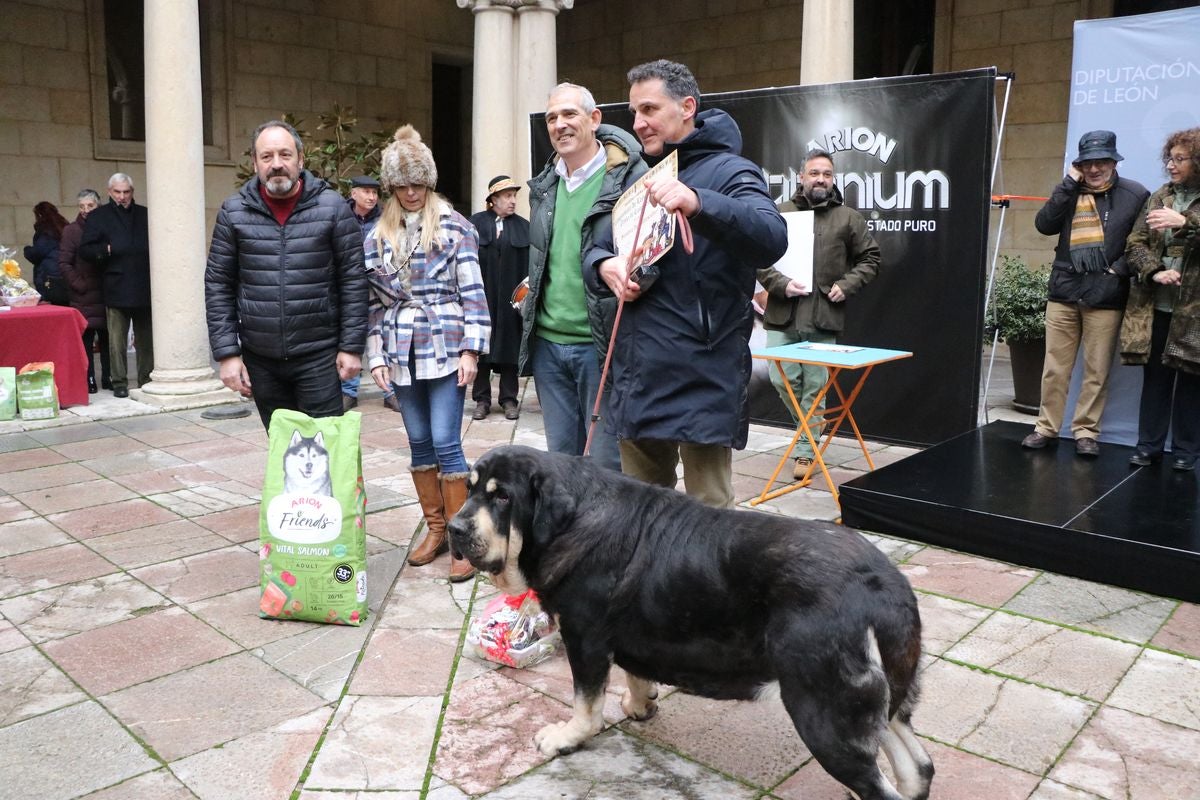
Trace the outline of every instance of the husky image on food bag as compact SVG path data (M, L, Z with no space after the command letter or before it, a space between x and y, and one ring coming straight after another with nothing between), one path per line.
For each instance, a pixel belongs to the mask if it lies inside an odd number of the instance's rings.
M319 431L312 437L304 437L297 429L292 435L288 449L284 456L284 492L288 494L312 494L328 496L333 495L329 472L329 457L324 445L323 433Z
M269 445L260 512L260 616L359 626L367 618L365 517L366 500L362 476L360 441L361 414L351 411L340 417L312 418L300 412L282 409L273 412L268 434Z

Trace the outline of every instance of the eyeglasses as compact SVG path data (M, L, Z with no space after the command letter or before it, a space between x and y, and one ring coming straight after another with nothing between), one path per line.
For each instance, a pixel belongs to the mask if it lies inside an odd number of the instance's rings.
M1164 167L1169 167L1172 163L1178 166L1182 166L1192 160L1190 157L1178 156L1171 156L1164 159L1163 163Z

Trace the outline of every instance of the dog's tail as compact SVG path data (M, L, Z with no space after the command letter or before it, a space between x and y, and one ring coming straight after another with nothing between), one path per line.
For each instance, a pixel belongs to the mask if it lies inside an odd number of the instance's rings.
M868 629L868 657L883 670L887 677L890 692L889 721L879 740L897 778L899 791L905 797L914 800L927 800L934 771L933 762L913 730L911 719L920 695L918 667L921 653L919 617L902 647L891 649L889 659L883 656L873 630Z

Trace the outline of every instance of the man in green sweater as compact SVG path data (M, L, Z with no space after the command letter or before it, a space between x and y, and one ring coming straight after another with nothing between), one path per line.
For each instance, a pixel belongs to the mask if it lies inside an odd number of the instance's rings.
M521 375L534 375L549 450L580 456L584 449L616 304L615 297L601 298L583 282L580 253L611 226L611 209L624 190L646 171L636 139L620 129L600 123L601 115L590 92L584 87L563 82L550 93L546 114L547 131L555 153L541 173L530 181L530 247L529 294L525 302L519 368ZM604 466L620 472L621 464L616 439L601 420L598 424L589 454ZM607 391L601 404L601 418L607 416Z

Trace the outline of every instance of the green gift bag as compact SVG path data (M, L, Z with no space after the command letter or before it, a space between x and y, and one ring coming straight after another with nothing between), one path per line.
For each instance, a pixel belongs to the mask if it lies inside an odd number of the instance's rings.
M360 435L361 413L349 412L340 417L312 418L300 412L282 409L273 413L268 432L269 448L260 509L260 616L359 626L367 618L365 506L366 502L361 463Z
M0 367L0 421L12 420L17 416L16 369L12 367Z
M18 406L23 420L51 419L58 417L59 407L59 400L54 378L54 362L35 362L24 365L18 372L16 380Z

